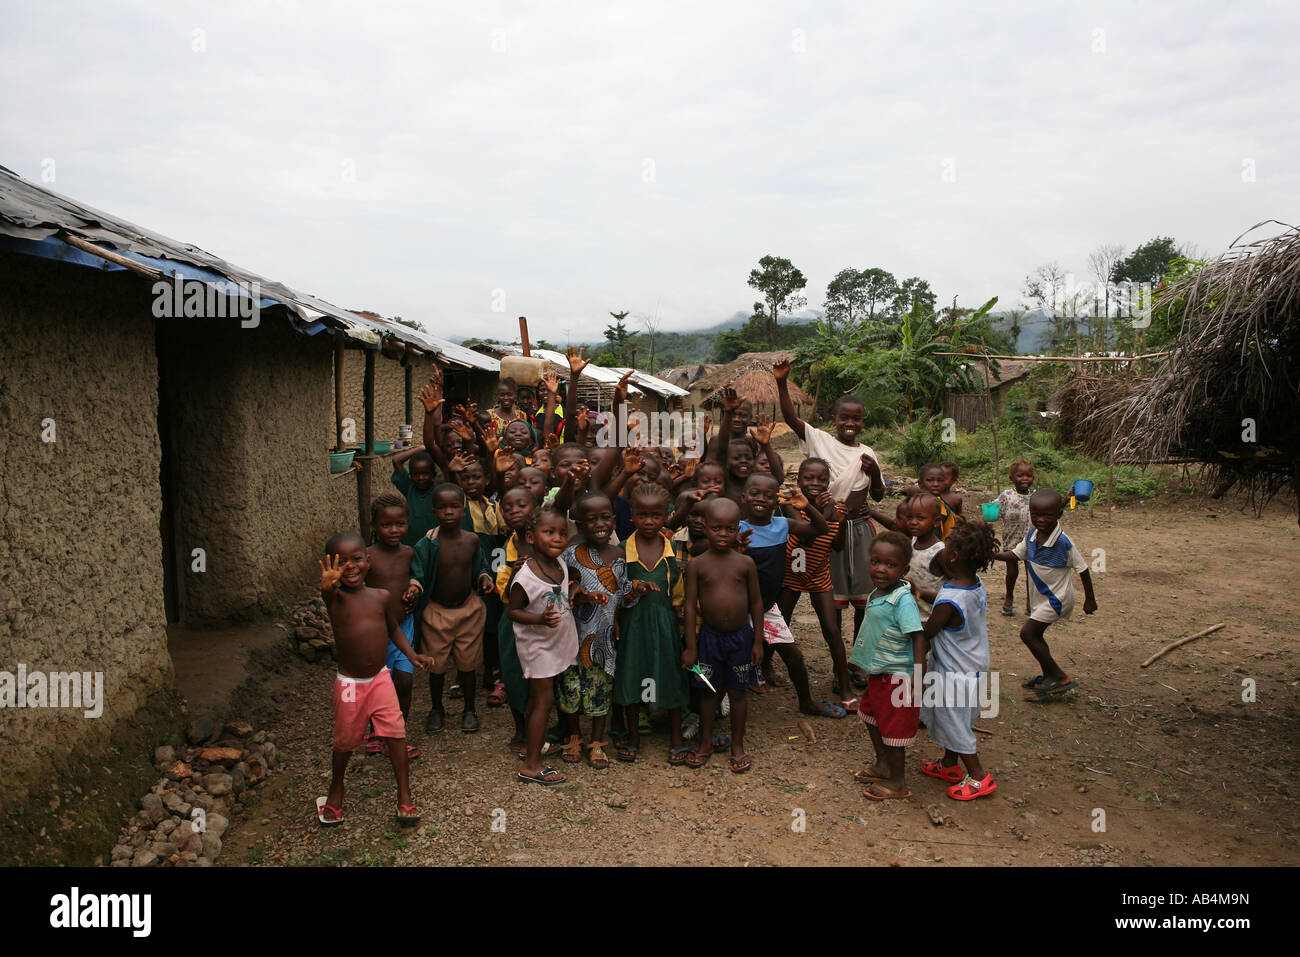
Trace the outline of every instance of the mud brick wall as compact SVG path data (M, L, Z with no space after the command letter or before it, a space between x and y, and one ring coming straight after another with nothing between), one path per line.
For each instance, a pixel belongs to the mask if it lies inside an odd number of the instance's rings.
M138 278L0 252L0 544L0 670L14 672L20 662L30 670L103 672L103 714L92 720L76 709L0 710L0 765L4 777L0 806L19 804L76 754L105 749L114 723L135 713L151 694L171 685L173 673L165 636L160 535L159 442L156 427L158 385L149 284ZM55 442L42 442L42 419L54 419Z
M277 613L312 591L324 542L334 531L357 528L356 480L354 475L330 476L328 451L334 413L332 338L301 336L273 311L263 315L257 328L242 328L237 320L160 320L159 338L166 400L172 413L171 446L174 451L175 531L179 555L182 621L193 624ZM195 547L206 550L206 572L192 572L189 557Z

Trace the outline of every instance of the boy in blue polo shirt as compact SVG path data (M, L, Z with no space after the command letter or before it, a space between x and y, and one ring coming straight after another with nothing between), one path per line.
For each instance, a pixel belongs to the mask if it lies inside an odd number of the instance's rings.
M1089 615L1096 611L1097 604L1086 560L1058 525L1065 505L1061 495L1053 489L1040 489L1031 495L1029 501L1031 531L1013 550L1000 552L995 558L1005 562L1028 561L1026 566L1033 589L1032 611L1019 636L1041 666L1042 674L1021 684L1033 693L1031 700L1043 701L1061 697L1078 686L1078 682L1066 674L1054 660L1045 639L1045 631L1050 625L1071 615L1076 600L1071 571L1078 572L1085 593L1084 612Z
M813 703L804 659L778 607L778 600L784 579L787 541L791 535L809 546L829 531L826 519L818 508L807 511L811 521L791 520L774 512L778 503L779 481L770 473L755 473L748 476L742 492L742 515L740 540L746 547L746 554L756 563L762 604L766 611L763 624L765 640L781 658L798 696L800 712L817 716L841 718L847 714L842 707L828 701ZM807 500L796 490L787 503L798 509L806 508Z

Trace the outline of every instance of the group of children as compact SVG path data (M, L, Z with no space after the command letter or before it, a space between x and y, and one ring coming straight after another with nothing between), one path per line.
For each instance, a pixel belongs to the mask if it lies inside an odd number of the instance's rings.
M978 698L917 704L907 694L915 675L928 670L949 687L974 683L989 667L985 593L977 575L995 559L1009 562L1006 613L1021 558L1041 598L1021 636L1043 669L1026 687L1040 698L1059 696L1076 685L1051 658L1042 632L1073 606L1070 568L1080 569L1090 614L1096 605L1086 567L1059 527L1062 499L1048 489L1032 493L1033 467L1017 462L1003 504L1005 550L983 521L961 521L961 502L942 466L921 468L917 487L890 518L876 508L885 488L877 456L857 439L864 426L864 405L850 394L836 400L830 435L799 419L788 392L789 360L775 364L782 414L804 451L793 489L784 489L785 466L771 443L773 423L730 389L721 390L721 427L702 449L688 445L680 459L672 448L620 447L620 429L609 429L577 402L577 381L587 360L569 349L570 376L563 405L554 372L534 392L503 379L495 408L482 413L471 403L447 408L437 373L422 392L424 445L394 456L393 483L401 494L377 497L372 511L373 545L353 533L336 534L327 545L321 585L340 650L332 785L317 807L322 825L342 822L343 774L351 749L389 754L398 780L399 822L419 820L409 794L407 763L420 753L405 737L416 668L428 672L431 703L426 732L445 728L444 696L462 699L461 731L478 731L477 680L481 668L488 705L510 707L519 780L552 786L566 780L544 757L608 768L610 747L619 761L636 762L652 709L666 713L669 724L668 764L702 768L716 750L729 750L729 768L742 774L753 765L744 745L750 692L769 693L781 684L772 661L779 656L803 712L831 719L858 712L876 751L875 765L856 774L871 799L908 797L902 759L922 720L945 754L921 767L962 801L992 793L997 787L979 762L972 729ZM801 593L807 593L830 651L837 702L813 700L806 664L788 626ZM853 607L852 653L845 646L840 615ZM615 422L624 414L629 373L615 391ZM730 735L714 731L719 715L730 715ZM434 484L437 469L451 481Z

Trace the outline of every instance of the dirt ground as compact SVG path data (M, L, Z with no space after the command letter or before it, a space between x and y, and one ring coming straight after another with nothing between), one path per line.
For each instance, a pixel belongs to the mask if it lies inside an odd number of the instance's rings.
M999 714L979 720L981 756L1000 786L996 796L965 804L947 799L941 784L919 774L919 762L938 754L923 729L907 757L912 800L878 803L866 800L850 775L870 761L870 743L859 721L809 718L817 740L806 740L789 686L752 698L747 747L755 762L749 774L731 774L721 753L700 771L666 765L667 732L660 721L635 764L612 763L606 771L559 763L569 782L549 789L515 781L518 759L505 748L512 728L508 711L479 706L484 728L474 735L457 731L458 702L448 702L449 731L424 734L429 693L417 676L412 739L424 752L412 766L413 790L425 818L417 829L397 828L391 769L386 759L355 757L348 771L345 826L321 830L314 821L314 800L328 784L332 667L285 658L264 674L260 694L286 763L227 831L224 865L820 864L1245 865L1300 863L1296 834L1300 815L1283 791L1300 769L1296 625L1273 613L1300 563L1300 538L1293 512L1279 504L1259 519L1235 506L1186 503L1094 513L1067 513L1065 528L1087 556L1104 549L1105 572L1094 572L1100 610L1056 626L1047 633L1053 651L1082 685L1065 700L1047 705L1025 702L1019 681L1038 670L1016 636L1023 617L1023 575L1016 619L999 616L1002 567L984 575L994 608L989 623L994 668L1000 672ZM829 656L806 599L796 611L795 632L809 663L816 698L831 698ZM1165 644L1218 622L1226 629L1177 649L1144 671L1138 664ZM1251 682L1255 700L1242 701Z

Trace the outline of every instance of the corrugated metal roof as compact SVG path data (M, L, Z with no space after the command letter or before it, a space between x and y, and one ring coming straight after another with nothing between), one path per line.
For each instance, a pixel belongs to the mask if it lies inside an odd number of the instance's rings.
M499 372L499 362L438 337L383 319L367 318L227 262L197 246L173 240L39 186L0 166L0 247L39 256L117 271L125 267L100 261L68 244L60 235L67 232L171 277L208 282L231 282L260 287L262 309L281 304L287 309L298 332L313 335L327 329L374 348L388 336L463 366Z
M615 371L611 368L588 364L584 368L580 378L590 378L603 385L617 386L626 370ZM531 354L545 359L549 362L565 370L569 369L568 357L564 354L551 350L532 347ZM490 347L507 354L522 355L521 346L501 344ZM637 381L635 374L629 384L629 395L642 395L642 390L633 385Z
M689 391L643 371L632 369L633 374L630 381L640 386L647 390L668 398L677 398L689 396ZM629 367L610 367L612 371L618 373L620 377L628 371Z

